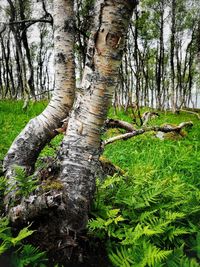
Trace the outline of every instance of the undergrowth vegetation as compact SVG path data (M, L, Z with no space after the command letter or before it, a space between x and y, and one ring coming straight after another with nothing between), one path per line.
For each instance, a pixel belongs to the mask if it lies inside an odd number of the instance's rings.
M167 123L177 125L184 121L193 121L194 127L184 129L184 138L177 138L172 135L163 140L156 137L154 132L149 132L125 141L119 141L105 147L104 156L126 172L123 176L115 175L104 180L97 180L97 190L88 225L89 236L98 238L104 242L112 265L118 267L158 267L162 266L173 267L195 267L200 266L200 177L200 123L195 115L182 112L177 115L168 112L164 113L160 112L160 117L150 121L149 125L161 125ZM24 114L22 110L22 102L0 101L0 159L2 160L11 143L30 118L40 113L45 108L45 103L33 103ZM55 155L63 135L59 135L41 152L41 157ZM133 122L133 117L131 111L127 114L119 110L116 115L111 108L109 117ZM22 184L20 195L25 191L27 187L34 188L36 181L25 185L23 176L19 171L19 179ZM122 131L118 129L111 129L102 137L106 139ZM6 183L2 177L0 185L0 195L4 190ZM7 229L0 234L1 244L5 244L2 237ZM19 252L24 248L17 247Z
M186 129L184 138L177 139L172 137L161 140L155 137L155 133L149 133L124 141L119 141L106 147L104 155L117 165L126 171L126 175L120 176L108 177L104 182L98 181L96 199L94 204L92 213L93 217L88 223L91 234L97 236L105 241L110 259L114 266L125 267L133 266L135 267L156 266L183 267L193 267L200 266L200 186L200 125L196 117L183 113L179 115L174 115L170 113L161 113L159 118L151 121L150 125L160 125L165 123L178 124L184 121L192 120L194 124L193 129ZM111 110L110 117L122 118L130 121L123 112L118 112L117 116L113 115ZM110 137L119 130L109 130L104 138Z

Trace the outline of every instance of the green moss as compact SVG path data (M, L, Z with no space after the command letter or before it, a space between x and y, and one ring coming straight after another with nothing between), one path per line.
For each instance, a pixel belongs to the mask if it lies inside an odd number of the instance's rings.
M164 139L173 140L180 140L182 137L182 135L177 132L169 132L164 134Z
M58 181L50 181L48 180L44 182L43 181L42 188L44 191L57 190L59 191L63 189L63 185L62 182L57 180Z
M101 164L103 170L105 175L111 175L111 176L115 174L116 173L120 174L121 175L125 174L125 171L120 168L119 166L115 165L109 160L106 157L102 156L101 156L99 160L100 160Z

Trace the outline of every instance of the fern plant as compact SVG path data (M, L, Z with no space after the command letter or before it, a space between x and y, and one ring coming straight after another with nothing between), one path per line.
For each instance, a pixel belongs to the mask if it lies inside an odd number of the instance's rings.
M12 262L14 267L24 267L28 266L35 267L43 267L47 266L43 263L46 261L45 256L45 252L40 252L39 249L29 244L22 246L20 249L15 252L12 258Z
M15 166L15 174L16 186L15 184L14 188L10 188L10 190L16 190L16 195L20 197L27 197L37 188L38 184L38 180L35 176L31 175L32 176L27 176L26 172L25 171L22 167L18 166Z
M15 236L13 236L9 222L7 218L3 217L4 218L0 218L0 257L4 252L8 253L12 250L14 250L14 253L12 253L11 258L11 262L13 267L23 267L30 266L37 267L35 266L41 267L45 267L44 263L46 260L46 256L45 252L40 252L39 249L29 244L24 244L23 241L28 237L34 233L34 231L29 229L31 227L29 226L24 228Z
M199 189L185 182L177 175L156 179L153 170L148 175L135 177L118 177L120 176L109 177L103 182L98 181L97 186L98 187L96 199L92 211L92 219L89 220L88 226L90 233L106 241L109 257L114 266L121 266L127 267L132 266L140 267L175 266L194 267L198 266L199 254L199 240L200 224L198 218L200 215L200 204ZM191 259L190 255L194 256Z

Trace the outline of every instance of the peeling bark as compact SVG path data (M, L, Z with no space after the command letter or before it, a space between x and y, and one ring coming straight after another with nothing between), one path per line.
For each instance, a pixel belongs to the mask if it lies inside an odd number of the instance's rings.
M121 0L114 1L110 0L97 0L95 7L95 24L89 40L86 60L86 64L83 75L82 86L83 95L78 98L74 106L73 111L69 120L67 131L63 141L61 153L60 155L62 168L60 178L65 188L64 193L66 216L66 223L68 228L74 231L79 231L85 227L87 220L87 216L94 193L95 189L95 178L99 163L98 159L101 152L100 130L104 123L116 84L118 75L118 70L121 63L124 45L128 27L136 1Z
M46 144L48 142L57 134L53 129L60 127L61 121L68 115L74 101L75 79L75 70L73 50L74 42L74 23L73 0L60 0L54 2L54 32L55 66L55 90L52 99L46 109L38 116L30 121L19 135L14 141L9 150L4 160L4 171L9 179L13 177L13 165L17 165L23 167L27 172L29 174L33 172L36 160L40 152ZM13 184L12 178L9 183Z

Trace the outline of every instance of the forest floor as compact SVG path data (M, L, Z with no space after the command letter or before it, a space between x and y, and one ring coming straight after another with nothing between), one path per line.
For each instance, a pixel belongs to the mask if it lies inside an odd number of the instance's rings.
M109 258L113 265L121 267L138 266L158 266L193 267L200 266L200 161L200 121L196 115L183 112L175 115L170 112L159 112L159 117L150 121L148 125L159 125L168 124L177 125L182 122L192 121L194 126L183 130L183 137L172 134L167 134L163 141L156 137L154 132L148 132L125 141L120 141L106 146L103 156L121 169L125 173L107 177L104 181L97 179L97 191L88 226L88 237L99 240L105 247ZM0 160L2 161L5 154L15 137L31 118L40 113L46 107L46 102L31 103L26 111L22 111L23 102L0 101ZM42 158L55 155L63 136L59 135L43 150L40 156ZM126 113L122 110L115 113L112 108L109 113L109 117L123 120L133 123L133 115L131 111ZM102 138L107 138L122 132L118 129L110 129ZM96 263L90 266L101 266Z

